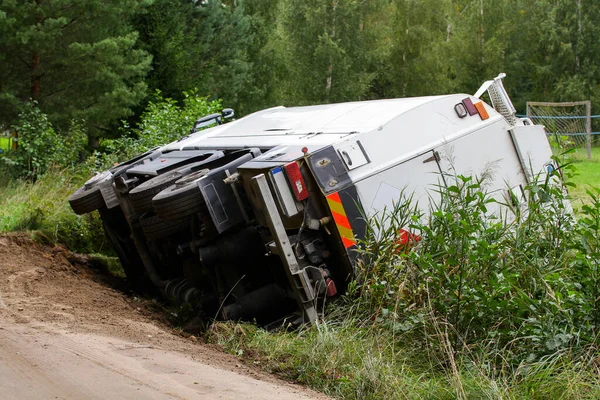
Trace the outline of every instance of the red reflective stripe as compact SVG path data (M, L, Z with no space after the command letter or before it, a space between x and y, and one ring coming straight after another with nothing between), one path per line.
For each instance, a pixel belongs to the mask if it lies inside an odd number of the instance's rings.
M348 248L356 245L356 241L355 241L348 239L342 237L342 241L344 246L346 249Z
M344 216L332 211L332 215L336 224L345 227L345 228L352 229L352 228L348 219L346 216Z

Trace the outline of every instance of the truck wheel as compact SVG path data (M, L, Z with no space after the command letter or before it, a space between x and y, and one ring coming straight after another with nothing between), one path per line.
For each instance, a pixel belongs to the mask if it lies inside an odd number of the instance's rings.
M204 177L209 171L207 168L188 175L180 179L173 185L163 190L152 199L152 203L156 213L162 220L174 220L192 215L199 212L204 209L202 196L197 182Z
M152 202L152 198L164 189L174 184L178 180L184 176L184 173L178 169L155 177L141 184L129 192L129 198L133 208L139 215L153 210Z
M85 214L104 207L105 203L100 190L100 184L106 180L111 178L111 172L106 171L95 176L89 180L81 187L74 192L69 198L70 205L74 212L79 215Z
M189 229L191 223L189 218L166 220L168 221L163 220L158 216L152 216L142 217L140 220L141 227L144 234L148 239L157 239L172 235Z

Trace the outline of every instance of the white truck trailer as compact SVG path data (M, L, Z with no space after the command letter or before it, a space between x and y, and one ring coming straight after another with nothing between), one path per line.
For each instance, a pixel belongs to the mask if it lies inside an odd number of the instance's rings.
M489 183L498 198L524 199L523 188L536 174L556 168L544 128L517 116L500 77L485 83L474 96L463 94L356 102L287 108L277 106L222 125L222 120L232 114L232 110L200 119L196 127L216 122L216 126L196 132L95 176L69 198L72 208L80 215L97 209L132 286L139 291L159 290L163 295L193 304L201 315L231 319L255 320L265 323L293 316L294 323L315 321L319 303L323 298L343 292L353 276L357 247L364 236L367 218L391 208L403 191L411 193L424 211L436 197L435 185L444 185L447 176L479 174L490 169L494 172ZM487 91L492 105L479 99Z

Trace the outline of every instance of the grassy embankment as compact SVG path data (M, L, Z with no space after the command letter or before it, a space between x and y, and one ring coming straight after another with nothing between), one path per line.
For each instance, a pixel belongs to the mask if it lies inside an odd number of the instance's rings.
M525 362L511 370L498 369L485 354L474 354L455 359L447 347L442 346L425 349L411 347L412 340L403 341L402 335L393 336L373 325L364 327L363 322L344 316L330 317L316 326L291 333L281 332L267 332L248 324L222 323L215 324L208 340L218 344L247 363L256 365L287 380L302 383L335 398L346 399L562 399L600 399L600 372L594 362L572 360L567 357L558 356L535 362Z
M109 250L109 246L103 234L99 218L95 215L78 216L73 213L67 201L68 196L89 178L73 170L52 170L34 183L13 180L5 176L0 176L0 232L27 231L37 238L52 243L62 243L72 250L84 253L95 253Z

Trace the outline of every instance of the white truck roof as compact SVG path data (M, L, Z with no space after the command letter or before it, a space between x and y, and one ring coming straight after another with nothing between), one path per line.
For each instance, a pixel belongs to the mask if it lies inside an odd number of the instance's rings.
M242 146L263 148L284 145L308 145L313 149L334 143L351 133L355 134L377 130L404 113L434 101L454 95L366 101L298 107L276 107L254 113L233 122L204 130L182 140L170 144L165 147L167 151L197 148L238 148ZM468 95L461 95L463 99Z
M503 116L487 104L483 103L490 117L484 121L477 115L460 118L453 107L467 97L474 103L481 100L473 96L465 94L451 94L449 95L367 101L300 107L277 107L257 112L230 123L203 130L179 141L167 145L163 150L168 151L190 149L237 149L245 147L274 148L259 157L254 161L288 162L304 156L301 150L305 146L310 154L332 144L338 151L359 141L364 153L371 160L366 167L350 171L350 178L359 181L438 146L491 124L507 124Z

